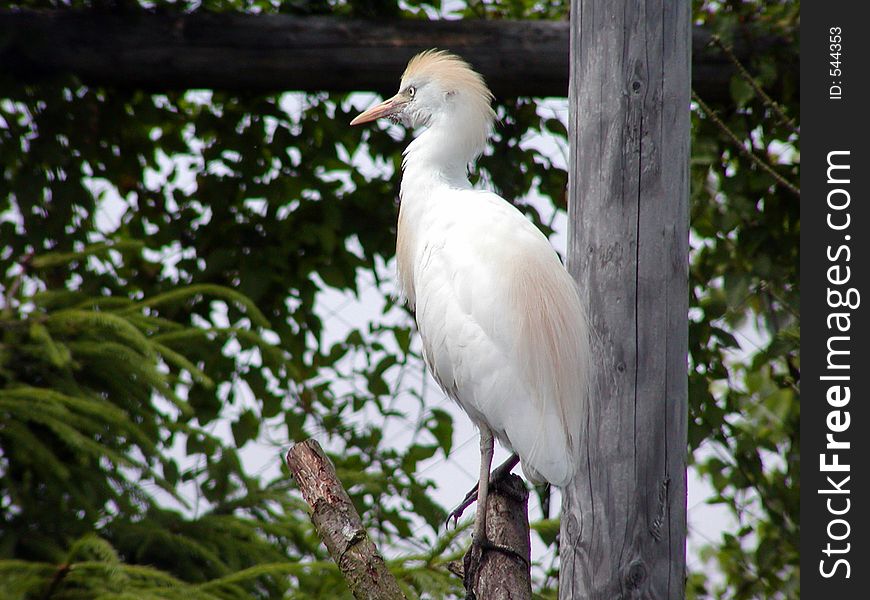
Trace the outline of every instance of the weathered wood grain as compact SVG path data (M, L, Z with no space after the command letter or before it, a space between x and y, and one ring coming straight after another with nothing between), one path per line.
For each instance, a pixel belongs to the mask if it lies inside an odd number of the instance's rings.
M203 88L267 92L288 90L341 92L363 90L394 94L399 78L409 58L421 50L435 47L453 50L481 71L497 96L566 96L568 87L569 23L548 21L429 21L423 20L373 21L280 15L137 13L120 14L73 11L0 10L0 74L30 82L61 73L74 73L86 83L140 88L152 91ZM727 99L733 67L717 48L709 47L710 35L697 27L693 33L696 58L693 85L701 97L709 101ZM772 38L758 39L751 44L737 36L734 49L740 59L779 42Z
M579 475L563 493L560 599L680 599L685 592L687 373L689 123L690 87L690 2L608 0L572 0L570 105L569 268L580 284L594 332L590 408Z

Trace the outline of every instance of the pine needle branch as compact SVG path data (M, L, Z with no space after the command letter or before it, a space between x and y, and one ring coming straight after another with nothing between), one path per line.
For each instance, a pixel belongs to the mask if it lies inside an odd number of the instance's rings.
M63 253L53 252L42 254L33 258L32 263L33 268L38 269L44 269L63 265L92 256L103 254L112 250L120 251L123 250L141 250L144 246L144 242L133 240L127 240L110 243L98 243L87 247L80 251Z
M238 571L222 578L210 580L198 586L199 590L208 591L230 585L241 583L264 576L278 576L296 575L308 572L314 569L335 569L335 563L324 561L314 561L302 563L293 563L287 562L259 565Z
M136 303L121 311L122 314L135 312L147 308L154 308L161 305L181 301L199 296L211 296L244 307L253 324L265 328L269 328L270 324L268 320L252 301L244 295L230 288L213 284L195 284L154 296Z
M214 382L208 375L189 360L183 355L158 342L154 342L154 347L166 362L180 369L185 370L190 374L193 380L207 388L214 388Z

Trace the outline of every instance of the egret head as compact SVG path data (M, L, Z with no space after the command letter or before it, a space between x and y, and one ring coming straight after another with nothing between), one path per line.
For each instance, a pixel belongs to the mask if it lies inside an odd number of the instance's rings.
M398 94L366 110L351 121L351 126L368 122L384 117L411 127L430 126L440 123L452 128L470 128L476 132L483 131L484 141L495 118L495 114L490 105L493 98L482 77L460 58L446 51L428 50L411 59L402 77Z

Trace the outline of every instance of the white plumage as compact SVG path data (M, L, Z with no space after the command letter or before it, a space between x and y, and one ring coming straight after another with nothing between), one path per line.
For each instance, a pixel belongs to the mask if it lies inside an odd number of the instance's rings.
M582 331L576 315L582 314L574 285L544 236L515 208L493 193L439 186L420 197L403 184L402 212L417 202L425 205L419 213L401 221L415 239L411 271L401 276L408 301L415 308L425 359L439 385L462 406L476 424L486 423L500 442L520 455L525 474L533 481L565 485L573 473L583 385L582 366L576 360L581 350Z
M412 127L425 128L405 149L397 243L398 275L402 293L415 313L426 363L445 392L460 404L485 437L489 432L518 455L527 478L563 487L572 477L583 427L588 353L588 330L577 288L545 236L515 207L492 192L472 189L467 178L467 167L483 150L495 116L490 105L492 96L479 75L460 59L446 52L430 51L413 58L402 78L399 94L357 116L352 125L386 116ZM481 489L480 500L484 504L486 489ZM482 473L489 473L489 458Z

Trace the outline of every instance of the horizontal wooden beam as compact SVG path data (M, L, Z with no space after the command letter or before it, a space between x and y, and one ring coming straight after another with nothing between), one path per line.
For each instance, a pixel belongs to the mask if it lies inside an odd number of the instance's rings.
M341 19L337 17L304 17L231 13L108 13L62 10L51 11L1 10L0 15L0 76L33 82L62 73L72 73L88 84L140 88L151 91L203 88L264 92L292 90L341 92L363 90L393 93L407 60L418 51L435 47L455 51L482 72L497 96L567 96L569 63L567 21L422 20L374 21ZM693 33L693 86L704 99L728 99L728 84L733 70L730 61L709 44L710 34L696 27ZM764 48L736 47L739 58ZM776 44L776 40L761 40L762 45Z

